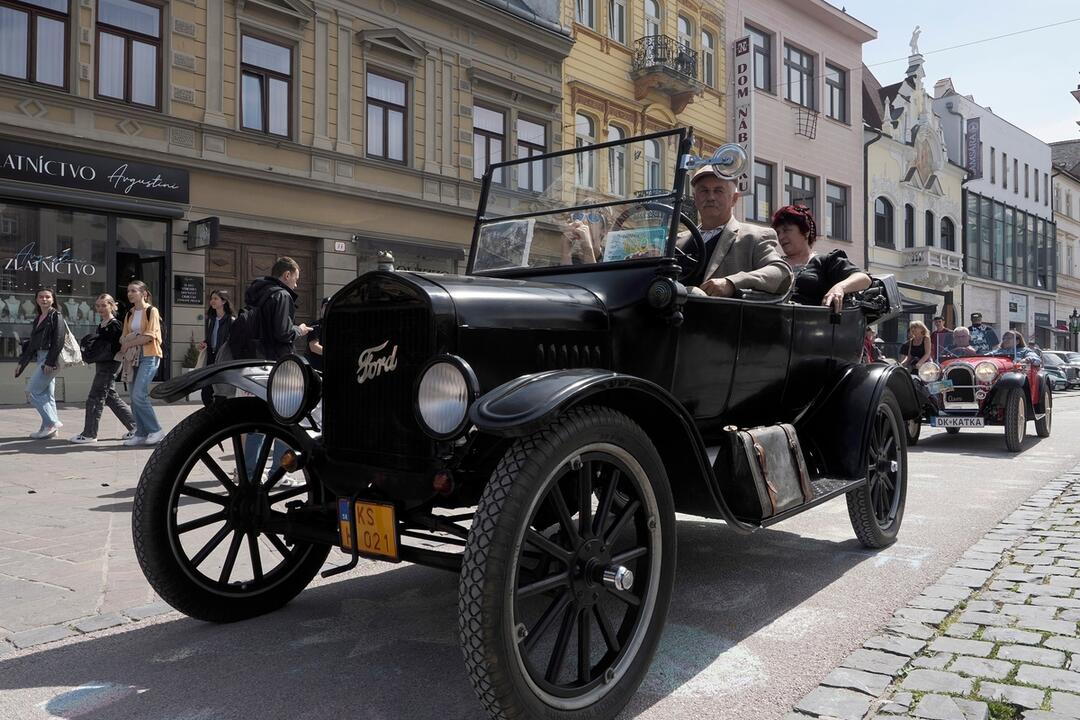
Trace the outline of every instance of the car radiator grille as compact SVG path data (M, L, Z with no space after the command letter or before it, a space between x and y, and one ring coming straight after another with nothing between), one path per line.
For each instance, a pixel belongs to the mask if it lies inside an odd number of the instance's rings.
M404 306L384 303L346 307L335 313L327 326L325 366L328 379L324 401L325 446L331 455L346 460L362 461L402 468L431 457L431 441L420 428L414 416L414 389L419 372L434 353L434 333L431 313L425 303L414 301ZM397 364L395 368L358 382L359 357L363 350L377 347L386 341L386 346L376 357L388 357L397 346Z
M966 367L954 367L947 368L944 378L952 381L954 387L945 391L944 396L944 401L947 406L952 403L976 403L975 394L973 371Z

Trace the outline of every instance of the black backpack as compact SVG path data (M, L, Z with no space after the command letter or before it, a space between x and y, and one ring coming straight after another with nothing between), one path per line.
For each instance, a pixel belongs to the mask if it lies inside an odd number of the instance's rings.
M257 359L262 357L260 342L262 337L262 330L261 307L275 292L271 291L257 305L245 305L233 320L228 337L228 346L233 359Z

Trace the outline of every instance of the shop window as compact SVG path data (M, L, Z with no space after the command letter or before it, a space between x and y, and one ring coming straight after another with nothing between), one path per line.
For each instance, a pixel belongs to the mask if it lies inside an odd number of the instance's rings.
M705 84L710 87L716 87L716 56L714 35L711 32L703 30L701 34L701 47L702 79Z
M626 155L627 149L625 145L609 147L608 154L608 189L611 194L620 197L625 197L627 192L627 164ZM626 133L617 125L608 125L607 142L619 141L625 139Z
M546 148L546 126L542 124L525 118L519 117L517 121L517 159L532 157L543 154ZM541 192L546 188L544 161L536 161L530 163L517 166L518 180L518 189L536 192Z
M473 106L473 128L474 179L480 179L489 165L503 161L503 151L505 144L505 113L480 106ZM503 168L498 168L493 171L492 182L503 184Z
M812 109L816 109L815 89L815 60L812 55L789 44L784 45L784 58L786 90L785 95L786 99L799 105Z
M825 79L827 96L826 113L830 118L846 123L848 119L847 108L847 71L831 64L826 63Z
M756 88L768 92L773 92L772 51L772 35L748 25L746 31L753 45L754 72L754 84Z
M626 0L608 0L608 34L611 39L622 44L626 44Z
M291 106L292 50L288 47L245 34L242 38L241 79L241 126L245 129L289 138L291 134Z
M158 6L132 0L98 0L97 31L97 91L97 96L145 106L160 108L162 9Z
M15 361L21 350L21 340L29 337L36 315L34 298L39 287L50 286L56 291L59 308L77 338L90 332L96 322L92 307L98 294L113 291L108 282L108 216L102 214L0 202L0 328L0 361Z
M44 85L66 88L68 84L67 69L68 60L67 43L69 16L68 0L7 0L0 4L0 75Z
M366 87L367 108L366 145L367 156L404 163L406 159L407 82L374 72L368 72Z
M894 231L894 212L893 205L886 199L882 197L878 197L875 201L875 224L874 228L875 232L875 245L880 247L895 248Z
M765 223L770 223L773 210L773 184L774 166L770 163L754 160L754 175L751 190L745 197L744 216L747 220Z
M576 183L579 188L595 188L594 152L585 152L577 155L576 178ZM579 148L590 145L595 144L595 125L593 120L588 116L578 112L575 116L575 147Z
M828 208L827 219L830 225L826 229L827 237L838 240L850 240L848 217L849 207L848 197L849 192L847 187L828 182L826 188L826 197Z
M806 175L794 170L785 170L785 204L806 205L816 216L816 178Z

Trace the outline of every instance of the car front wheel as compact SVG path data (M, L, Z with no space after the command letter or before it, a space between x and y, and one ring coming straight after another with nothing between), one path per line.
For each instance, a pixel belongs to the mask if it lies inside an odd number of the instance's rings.
M288 541L281 531L288 505L319 504L323 489L315 480L295 472L289 486L282 485L283 470L266 473L272 454L300 446L288 429L274 423L264 400L239 397L203 408L183 420L157 447L144 469L135 492L132 520L134 543L139 564L154 590L174 608L194 618L215 622L230 622L253 617L279 608L302 591L322 566L330 545Z
M883 548L895 542L902 521L906 498L907 474L907 455L906 434L899 405L890 390L886 390L880 399L873 418L867 452L867 483L847 494L849 516L856 535L863 545L870 548Z
M1014 387L1009 389L1006 396L1004 426L1006 447L1009 452L1017 452L1021 450L1026 431L1026 413L1024 393L1021 388Z
M1042 417L1036 417L1035 423L1035 427L1038 437L1045 438L1050 436L1052 427L1053 398L1051 390L1048 386L1044 386L1043 392L1042 405L1044 412Z
M459 587L459 627L467 669L478 696L493 718L581 719L614 717L636 690L647 671L663 629L673 585L676 547L673 500L663 463L648 436L627 416L606 408L592 406L573 409L544 429L514 443L502 458L480 498L464 555Z

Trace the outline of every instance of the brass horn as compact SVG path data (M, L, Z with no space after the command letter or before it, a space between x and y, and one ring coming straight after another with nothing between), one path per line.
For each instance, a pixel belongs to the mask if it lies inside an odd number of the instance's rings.
M712 165L719 173L724 178L735 180L744 172L748 164L748 157L746 151L739 145L730 143L721 146L715 150L711 157L703 157L691 155L684 156L683 166L690 171L706 165Z

